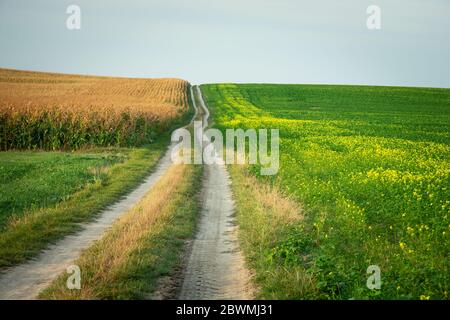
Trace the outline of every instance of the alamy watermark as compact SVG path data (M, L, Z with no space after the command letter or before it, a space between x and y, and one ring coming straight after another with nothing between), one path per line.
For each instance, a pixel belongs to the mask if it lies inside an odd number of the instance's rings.
M181 128L174 131L171 138L172 142L176 144L172 150L171 155L172 162L176 164L237 164L241 165L248 164L258 164L261 166L260 175L276 175L279 169L279 129L269 129L248 129L244 131L243 129L225 129L225 138L220 130L212 128L204 130L201 121L194 121L194 140L191 136L191 132L187 129ZM195 147L191 148L192 139Z
M81 9L79 5L72 4L67 7L66 12L69 15L66 20L66 25L67 29L72 30L81 30ZM367 7L366 12L368 16L366 21L366 25L369 30L381 30L381 9L378 5L374 5L374 4Z
M373 290L377 290L381 289L381 271L379 266L375 265L370 265L367 269L367 274L371 275L368 277L366 285L367 285L368 289Z
M366 22L366 25L369 30L380 30L381 28L381 9L379 6L375 5L371 5L367 8L366 13L369 15Z
M66 20L66 25L67 29L72 30L80 30L81 28L81 8L77 5L69 5L66 10L66 13L69 15Z
M67 267L66 272L71 275L67 278L66 285L69 290L80 290L81 288L81 271L78 265L71 265Z

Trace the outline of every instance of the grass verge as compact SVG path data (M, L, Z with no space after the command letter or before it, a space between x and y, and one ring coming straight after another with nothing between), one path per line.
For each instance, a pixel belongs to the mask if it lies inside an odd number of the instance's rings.
M109 168L115 164L127 161L131 149L98 149L82 153L52 152L32 152L28 151L22 152L15 151L7 152L0 152L0 230L6 225L28 213L39 208L50 207L64 200L72 194L80 190L87 184L104 180L107 176Z
M82 189L64 197L63 201L49 207L41 207L33 210L29 210L10 220L4 225L0 234L0 269L22 262L35 255L49 244L68 234L79 230L80 224L87 222L94 218L96 214L138 184L144 176L150 172L166 148L166 144L161 141L150 148L124 150L127 154L128 159L105 169L101 179L97 179L85 185Z
M172 167L145 197L133 208L119 219L101 240L97 242L82 254L75 264L79 266L81 271L81 290L68 290L66 284L68 275L63 274L48 288L41 293L40 298L45 299L142 299L149 298L155 288L157 279L161 276L167 275L180 263L181 253L184 247L185 240L193 235L199 204L196 195L201 183L201 166L176 165Z
M283 263L290 259L297 259L297 252L291 252L288 246L282 246L283 242L287 244L296 239L292 238L298 230L299 222L303 220L302 208L291 199L282 193L278 188L262 183L248 172L247 168L240 166L229 166L229 170L232 180L232 189L236 205L240 244L245 254L248 266L255 272L254 278L255 284L258 289L257 298L262 299L297 299L301 297L306 298L315 292L315 281L301 264Z

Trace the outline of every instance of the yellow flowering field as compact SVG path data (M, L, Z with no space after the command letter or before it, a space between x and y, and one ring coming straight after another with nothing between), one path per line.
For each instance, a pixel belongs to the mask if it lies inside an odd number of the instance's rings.
M445 89L358 86L217 84L201 86L212 112L216 126L220 128L278 128L280 132L280 172L274 177L259 177L261 181L277 185L305 208L305 218L294 227L290 226L280 234L277 241L264 248L268 263L279 265L292 270L302 269L313 278L314 289L303 296L291 296L287 298L313 298L336 299L362 298L391 299L448 299L450 282L450 240L450 90ZM381 272L381 290L370 290L367 286L367 267L377 265ZM271 283L272 297L282 289ZM254 166L249 170L257 176L260 171Z

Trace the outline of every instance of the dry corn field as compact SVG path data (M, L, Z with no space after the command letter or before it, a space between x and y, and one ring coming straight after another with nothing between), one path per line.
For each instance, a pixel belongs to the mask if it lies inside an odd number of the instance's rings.
M72 149L94 146L130 146L148 143L188 111L187 92L189 83L180 79L135 79L58 74L0 69L0 150L19 149L45 149L49 150Z

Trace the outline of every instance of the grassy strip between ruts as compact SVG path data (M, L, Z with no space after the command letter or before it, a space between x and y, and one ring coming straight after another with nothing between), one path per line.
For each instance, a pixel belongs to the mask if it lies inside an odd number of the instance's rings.
M289 242L298 227L299 222L303 220L302 208L294 201L285 195L277 188L261 182L249 173L246 167L238 166L229 166L229 171L232 178L232 190L236 203L237 217L239 225L239 238L241 246L245 254L248 266L256 273L253 279L258 290L257 298L266 299L294 299L300 297L307 298L316 291L314 280L301 265L281 264L278 258L279 254L289 256L290 252L280 252L279 248L274 251L275 246L281 242ZM251 188L252 192L248 192Z
M48 288L41 293L40 298L47 299L141 299L150 298L151 294L155 289L157 279L161 276L168 275L181 260L181 254L184 247L185 240L193 235L198 210L199 202L196 196L201 182L201 166L174 165L138 204L118 220L102 239L86 250L75 263L81 269L81 290L69 290L66 285L68 275L63 274Z

